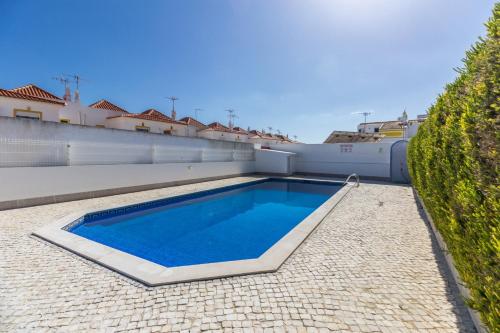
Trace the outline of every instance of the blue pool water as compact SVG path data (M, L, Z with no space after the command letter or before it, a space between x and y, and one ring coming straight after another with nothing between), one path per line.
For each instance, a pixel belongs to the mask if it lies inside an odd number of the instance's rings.
M295 180L268 179L259 181L190 194L117 209L89 214L78 224L70 228L70 232L153 262L169 267L257 258L273 245L341 188L342 184Z

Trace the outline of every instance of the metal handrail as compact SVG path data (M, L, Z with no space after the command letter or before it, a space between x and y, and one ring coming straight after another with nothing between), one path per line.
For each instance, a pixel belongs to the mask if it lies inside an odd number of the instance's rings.
M355 177L356 181L356 187L359 187L360 178L359 177L356 173L352 173L354 174L349 175L345 181L344 180L344 184L347 184L352 177Z

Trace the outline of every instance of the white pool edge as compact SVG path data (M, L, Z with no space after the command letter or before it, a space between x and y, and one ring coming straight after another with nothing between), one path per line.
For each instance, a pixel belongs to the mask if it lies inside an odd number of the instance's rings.
M355 185L347 184L296 226L257 259L240 260L196 265L173 267L166 267L113 248L77 235L63 229L66 226L86 214L94 212L96 209L87 209L72 213L56 221L33 232L34 235L103 266L149 286L155 286L200 280L206 280L239 275L273 272L278 270L285 261L330 213ZM286 179L294 179L333 182L309 178L282 177ZM256 180L239 182L238 184L242 184ZM185 194L194 193L199 191L193 191Z

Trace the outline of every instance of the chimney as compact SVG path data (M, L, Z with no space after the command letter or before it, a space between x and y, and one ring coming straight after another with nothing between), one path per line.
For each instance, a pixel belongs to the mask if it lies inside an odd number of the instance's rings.
M65 93L63 99L68 102L71 102L71 95L69 86L66 86L65 89Z
M80 103L80 100L79 91L77 88L74 93L74 102L76 103Z

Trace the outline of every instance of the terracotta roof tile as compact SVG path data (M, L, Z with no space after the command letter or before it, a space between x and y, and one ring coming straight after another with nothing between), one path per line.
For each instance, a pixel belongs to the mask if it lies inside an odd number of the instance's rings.
M198 128L199 130L206 129L207 127L206 125L191 117L185 117L179 120L183 122L184 122L188 125L194 126Z
M29 84L18 88L11 89L11 91L25 95L36 97L49 100L62 101L64 101L62 99L55 95L48 92L48 91L44 90L33 84Z
M210 123L205 130L219 131L222 132L231 132L231 130L227 127L218 122L212 122L214 123Z
M127 113L129 112L125 110L106 100L103 99L89 105L89 107L97 109L102 109L120 112Z
M141 114L150 116L163 119L172 120L172 119L159 111L155 109L149 109L145 111L141 113Z
M240 127L235 127L234 126L233 131L238 133L241 134L246 134L250 133L246 130Z
M169 123L173 124L186 125L186 123L173 120L170 118L164 115L161 117L154 115L150 115L142 113L140 114L135 114L128 113L120 115L109 117L106 119L120 118L118 117L129 118L133 118L137 119L155 121Z
M63 105L65 104L64 100L58 99L59 100L53 99L49 99L42 97L27 95L11 90L0 89L0 96L13 98L29 100L40 102L50 103L55 104Z
M383 137L383 135L376 133L364 133L344 131L333 131L324 142L325 143L333 144L334 143L345 143L368 142L376 142L380 141Z

